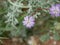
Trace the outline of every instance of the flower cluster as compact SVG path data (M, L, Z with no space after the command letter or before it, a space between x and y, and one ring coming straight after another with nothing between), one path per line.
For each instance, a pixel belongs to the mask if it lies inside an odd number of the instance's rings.
M50 9L49 8L51 16L56 16L56 17L60 16L60 4L55 4L57 5L52 5Z
M35 22L35 18L32 16L28 16L24 17L23 25L24 25L28 28L30 28L34 26Z

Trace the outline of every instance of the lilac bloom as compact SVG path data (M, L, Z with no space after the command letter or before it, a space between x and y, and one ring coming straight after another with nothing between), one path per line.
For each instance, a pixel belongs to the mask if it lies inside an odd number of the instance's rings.
M52 15L50 16L56 16L56 17L60 16L60 4L55 4L57 5L52 5L50 9L49 8L50 12L48 12Z
M25 18L24 16L23 25L26 26L28 28L30 28L34 26L35 22L35 20L33 16L26 16Z

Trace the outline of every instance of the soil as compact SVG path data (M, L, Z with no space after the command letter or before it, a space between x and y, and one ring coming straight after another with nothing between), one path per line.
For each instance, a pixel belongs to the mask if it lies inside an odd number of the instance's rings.
M60 45L60 41L49 40L47 41L42 44L39 45ZM15 45L15 44L18 45L24 45L22 44L17 43L13 44L14 43L10 40L12 39L5 39L7 40L3 40L3 45ZM37 43L37 45L38 45L38 44Z

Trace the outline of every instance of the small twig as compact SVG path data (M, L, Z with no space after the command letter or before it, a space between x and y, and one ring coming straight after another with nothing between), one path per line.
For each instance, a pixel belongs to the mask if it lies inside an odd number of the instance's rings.
M0 39L8 39L10 38L4 37L0 37Z

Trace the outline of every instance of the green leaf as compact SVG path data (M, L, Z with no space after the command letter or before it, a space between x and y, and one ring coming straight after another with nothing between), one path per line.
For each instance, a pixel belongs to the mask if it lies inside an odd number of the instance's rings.
M43 43L44 42L46 41L50 38L49 34L45 34L41 36L40 39Z
M56 33L55 32L53 36L54 40L60 40L60 36L57 32Z

